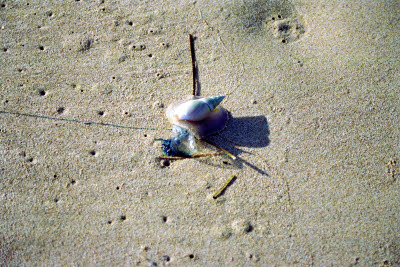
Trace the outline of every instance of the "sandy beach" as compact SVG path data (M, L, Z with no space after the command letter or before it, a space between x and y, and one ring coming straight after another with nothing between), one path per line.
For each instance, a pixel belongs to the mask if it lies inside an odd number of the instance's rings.
M0 6L0 180L0 264L6 266L42 265L209 266L343 266L400 265L400 178L399 174L400 128L400 6L398 1L306 1L302 0L202 1L118 1L100 0L36 1L1 1ZM235 160L226 155L176 160L162 160L161 143L154 139L171 137L171 126L164 114L168 106L192 93L192 71L189 34L194 36L201 96L227 95L221 105L229 111L230 119L225 130L207 139L237 156ZM198 140L199 153L219 152L216 148ZM233 174L235 178L219 196L212 197Z

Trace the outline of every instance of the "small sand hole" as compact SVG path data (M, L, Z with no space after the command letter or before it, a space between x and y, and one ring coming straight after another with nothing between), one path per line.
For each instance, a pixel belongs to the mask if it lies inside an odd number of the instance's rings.
M160 161L160 164L162 168L167 167L171 166L170 165L170 161L168 159L164 159Z
M46 95L46 91L44 90L39 90L38 92L40 96L45 96Z
M194 254L190 254L187 256L191 259L195 259L195 255Z
M5 3L1 3L0 6L2 8L4 8L6 6Z
M64 107L60 107L57 109L57 113L60 114L62 114L65 110L65 108Z
M96 151L95 150L91 150L89 153L90 155L95 156L96 155Z
M168 216L162 216L162 222L165 223L166 223L168 218L166 217Z
M105 112L103 111L98 111L97 114L101 116L104 116Z
M5 52L9 51L8 50L8 48L3 48L2 50Z
M80 51L88 51L91 47L92 49L92 40L89 38L87 38L83 40L80 43Z
M110 220L106 222L108 223L106 224L112 224L112 221Z
M170 261L170 257L168 255L164 255L160 258L163 260L161 261L168 262Z
M249 225L245 230L246 233L249 233L253 231L253 226L251 225Z
M39 46L39 50L43 51L45 49L44 46Z
M120 218L121 221L125 221L126 220L126 216L125 215L121 215Z
M148 58L149 56L150 58L154 56L152 54L148 54Z
M282 43L286 43L286 40L284 39L283 38Z
M58 198L54 198L54 202L56 203L60 200Z

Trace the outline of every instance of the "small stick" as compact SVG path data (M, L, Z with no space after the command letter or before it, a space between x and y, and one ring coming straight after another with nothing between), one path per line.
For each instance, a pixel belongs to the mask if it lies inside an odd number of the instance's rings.
M186 159L195 158L207 157L212 156L217 156L222 154L222 152L215 152L217 153L212 153L198 154L186 157L182 157L164 156L160 156L157 158L161 159L176 160Z
M193 96L196 96L197 94L197 88L196 69L196 59L195 54L194 39L193 35L189 34L190 46L191 53L192 67L193 86L193 90L192 92Z
M215 144L210 141L205 139L200 139L203 141L215 147L223 152L231 158L231 159L236 160L236 156L235 156L226 150L219 146Z
M236 176L235 175L231 175L230 177L222 186L218 191L214 193L213 198L214 199L218 198L226 189L236 178Z

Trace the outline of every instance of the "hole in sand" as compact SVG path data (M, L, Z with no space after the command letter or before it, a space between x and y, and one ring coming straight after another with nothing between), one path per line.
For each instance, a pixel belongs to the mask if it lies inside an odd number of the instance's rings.
M170 257L167 255L163 255L162 257L162 261L169 262L170 261Z
M164 159L162 160L161 160L160 164L162 168L167 167L171 166L170 165L170 161L168 159Z

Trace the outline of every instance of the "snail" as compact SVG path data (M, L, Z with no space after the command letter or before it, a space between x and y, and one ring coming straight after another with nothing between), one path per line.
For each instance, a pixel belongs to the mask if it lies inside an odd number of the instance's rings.
M226 96L208 97L191 96L189 99L172 104L167 108L166 115L169 120L173 125L177 125L188 130L191 134L200 139L220 131L224 128L228 119L228 115L225 109L219 106L225 97Z
M208 97L191 96L188 99L171 104L167 109L166 116L173 125L172 131L174 135L169 139L155 139L162 142L162 151L166 156L181 157L190 157L197 153L195 138L202 139L208 136L222 131L226 126L228 119L228 114L226 110L219 105L226 96Z

